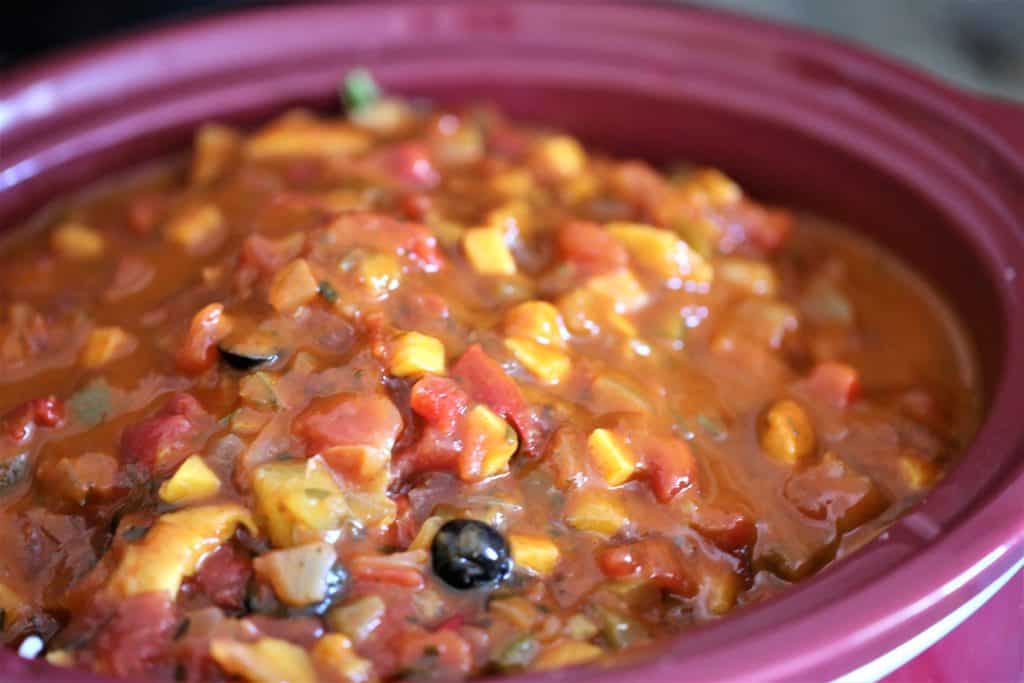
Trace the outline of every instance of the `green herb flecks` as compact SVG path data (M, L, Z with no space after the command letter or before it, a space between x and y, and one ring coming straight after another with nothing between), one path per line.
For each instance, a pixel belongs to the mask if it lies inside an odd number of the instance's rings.
M71 412L76 421L90 427L97 425L104 421L111 411L111 388L105 379L101 377L93 380L77 392L71 396L68 402Z
M338 292L328 281L324 280L319 283L318 290L319 295L326 301L332 304L336 302L338 298Z
M379 88L369 71L364 68L357 68L350 71L345 77L340 90L340 94L343 105L348 112L356 111L365 107L379 98L380 94Z

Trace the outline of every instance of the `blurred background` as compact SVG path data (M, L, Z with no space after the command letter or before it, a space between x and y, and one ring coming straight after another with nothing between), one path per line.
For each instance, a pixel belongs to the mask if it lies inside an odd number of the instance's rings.
M844 37L915 64L965 87L1024 101L1024 0L690 0L691 4L719 7L805 26ZM54 0L38 6L22 0L6 3L0 28L0 70L58 48L96 38L196 16L250 6L274 4L261 0Z

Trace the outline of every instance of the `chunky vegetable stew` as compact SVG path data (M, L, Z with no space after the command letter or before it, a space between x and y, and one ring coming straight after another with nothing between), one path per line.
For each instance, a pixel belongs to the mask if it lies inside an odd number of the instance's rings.
M199 129L191 158L93 192L10 239L0 256L0 602L2 641L25 655L118 676L187 681L338 682L465 677L615 660L784 589L871 539L942 477L976 427L980 393L970 350L949 311L924 283L882 249L813 218L759 204L717 169L685 167L660 172L642 161L607 158L567 135L512 125L488 107L442 110L381 95L364 73L347 81L345 118L292 111L251 133L211 123Z

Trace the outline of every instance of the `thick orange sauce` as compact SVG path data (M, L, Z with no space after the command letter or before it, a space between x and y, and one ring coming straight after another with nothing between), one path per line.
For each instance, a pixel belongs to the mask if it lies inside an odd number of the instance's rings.
M5 644L41 637L51 662L119 675L172 680L362 680L477 675L609 660L784 589L875 534L940 479L975 430L981 397L970 348L948 309L920 279L885 251L823 221L758 204L716 170L661 173L644 164L589 153L570 137L513 126L491 110L421 111L385 98L346 121L292 112L251 134L210 126L198 133L192 162L145 175L72 203L43 228L13 237L0 256L0 544L0 611ZM484 520L509 544L514 570L501 582L458 592L436 575L429 555L435 532L448 519Z

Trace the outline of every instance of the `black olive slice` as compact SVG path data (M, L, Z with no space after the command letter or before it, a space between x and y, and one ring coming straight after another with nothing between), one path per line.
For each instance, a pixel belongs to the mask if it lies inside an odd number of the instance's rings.
M496 529L481 521L469 519L457 519L445 523L436 534L431 545L431 557L434 573L449 586L460 590L495 587L510 576L512 569L512 561L507 541Z

